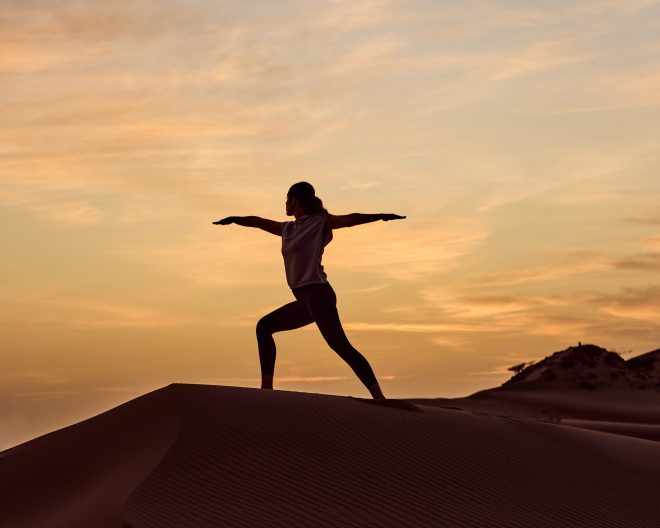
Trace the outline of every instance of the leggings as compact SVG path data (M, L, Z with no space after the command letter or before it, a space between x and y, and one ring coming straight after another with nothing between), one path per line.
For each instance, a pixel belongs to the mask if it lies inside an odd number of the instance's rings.
M258 321L256 329L262 376L273 376L276 356L276 350L273 334L277 332L291 330L302 327L315 322L327 343L353 370L367 388L378 382L368 361L350 343L342 327L336 306L336 295L330 283L306 285L292 290L296 300L283 306L264 316Z

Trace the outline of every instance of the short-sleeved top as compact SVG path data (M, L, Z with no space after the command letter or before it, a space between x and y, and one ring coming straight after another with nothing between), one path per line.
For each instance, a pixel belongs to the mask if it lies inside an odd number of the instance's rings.
M328 283L327 276L321 263L324 248L332 239L332 231L325 228L327 213L317 213L309 215L304 215L293 221L281 222L282 228L282 251L287 282L291 289L311 284Z

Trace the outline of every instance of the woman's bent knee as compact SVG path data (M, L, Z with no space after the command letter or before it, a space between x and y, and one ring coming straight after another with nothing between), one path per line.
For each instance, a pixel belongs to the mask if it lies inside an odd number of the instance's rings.
M273 332L270 326L266 317L262 317L257 323L256 327L256 331L257 337L264 336L272 335Z

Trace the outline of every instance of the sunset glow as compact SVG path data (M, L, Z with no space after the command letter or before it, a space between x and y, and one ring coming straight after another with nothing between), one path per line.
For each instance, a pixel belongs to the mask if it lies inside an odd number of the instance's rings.
M631 357L660 347L660 2L646 0L514 1L429 2L420 0L233 2L203 0L29 1L0 0L0 75L2 79L0 202L2 242L1 289L0 449L92 415L151 390L175 382L259 387L260 376L255 329L259 317L294 299L285 281L279 238L259 230L211 223L228 215L255 215L284 222L286 191L295 181L310 181L332 214L395 212L408 218L336 230L323 261L349 339L371 364L389 398L462 396L500 384L510 377L509 365L539 359L582 340ZM276 389L367 397L367 392L347 365L327 346L315 326L277 335Z

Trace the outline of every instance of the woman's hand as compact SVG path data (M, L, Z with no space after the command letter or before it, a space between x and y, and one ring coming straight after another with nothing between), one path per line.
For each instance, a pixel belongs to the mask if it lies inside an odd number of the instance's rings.
M386 213L382 213L380 218L384 221L386 221L398 219L404 219L407 217L394 214Z
M228 225L235 222L235 217L231 216L230 216L223 219L213 222L213 224L218 225Z

